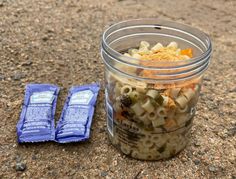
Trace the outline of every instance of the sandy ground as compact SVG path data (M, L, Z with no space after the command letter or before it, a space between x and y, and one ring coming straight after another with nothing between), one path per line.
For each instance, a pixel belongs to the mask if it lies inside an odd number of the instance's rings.
M208 0L202 1L192 0L181 0L177 1L167 0L148 0L144 1L124 0L105 0L101 1L89 0L47 0L41 1L21 0L0 0L0 134L0 178L143 178L147 179L158 178L236 178L236 70L235 54L236 46L236 0ZM202 30L211 36L214 47L211 66L205 75L203 88L197 111L191 136L192 140L188 147L176 157L166 161L152 162L137 161L120 154L110 143L107 139L104 106L104 88L100 92L92 129L92 136L88 142L62 145L50 142L46 143L18 145L16 141L16 132L15 127L18 120L24 93L25 84L32 82L57 84L62 88L58 104L56 119L58 119L69 86L99 81L103 82L103 66L99 52L99 47L101 35L106 25L123 20L139 17L156 17L186 23Z

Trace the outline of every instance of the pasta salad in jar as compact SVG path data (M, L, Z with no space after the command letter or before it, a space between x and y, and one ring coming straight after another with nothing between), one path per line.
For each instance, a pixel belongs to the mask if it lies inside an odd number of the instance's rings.
M142 40L134 48L130 48L119 53L135 62L131 66L124 63L117 63L116 61L110 66L106 62L107 67L105 71L105 84L107 120L108 135L113 145L125 154L137 159L148 160L157 160L167 158L174 156L182 150L187 144L190 137L190 132L195 112L195 107L197 103L201 87L202 79L202 75L197 75L191 78L185 78L185 80L179 81L178 80L168 81L169 79L178 76L178 78L185 77L185 73L189 73L189 69L184 67L180 68L166 68L165 63L158 65L159 69L155 69L155 64L165 62L172 63L188 61L194 57L194 49L190 47L185 48L181 48L176 41L172 41L167 44L156 42L150 42ZM192 75L194 70L190 70ZM161 82L154 81L159 79Z

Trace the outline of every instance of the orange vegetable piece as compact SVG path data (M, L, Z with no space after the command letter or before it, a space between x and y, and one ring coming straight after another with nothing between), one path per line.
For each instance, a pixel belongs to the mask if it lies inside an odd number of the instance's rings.
M123 115L119 112L115 114L115 119L119 121L126 120L126 118L122 116Z
M188 49L184 49L180 51L181 55L186 55L191 58L193 57L193 52L192 48L186 48Z
M166 121L164 125L164 128L167 130L169 130L177 126L176 122L172 119L166 119Z

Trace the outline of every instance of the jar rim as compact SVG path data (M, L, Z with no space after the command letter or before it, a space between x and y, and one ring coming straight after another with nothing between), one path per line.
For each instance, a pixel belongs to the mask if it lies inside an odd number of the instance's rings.
M210 55L212 51L212 46L210 38L207 34L201 31L196 28L177 22L169 21L156 18L141 18L139 19L135 19L122 21L114 24L107 28L104 32L102 36L102 46L103 50L107 51L111 56L113 56L123 63L130 65L135 65L136 63L135 62L145 62L145 60L142 60L131 57L128 57L110 47L108 43L106 42L106 38L110 35L109 32L111 29L122 25L123 24L138 22L149 22L156 21L160 23L158 24L153 23L148 24L148 26L156 28L165 28L174 29L176 30L192 36L199 39L200 40L199 38L191 33L191 30L194 31L203 37L208 46L206 47L207 49L199 55L195 57L182 61L162 61L152 62L153 66L146 66L139 65L139 67L144 67L150 69L162 69L165 65L169 64L169 67L163 69L169 69L179 67L183 67L191 65L198 62L204 58ZM173 27L165 25L165 24L181 26L184 29L190 30L189 31L178 29L175 27ZM125 28L134 27L138 27L134 25L130 25L132 26L128 26ZM147 26L147 24L143 23L142 26ZM182 64L184 61L185 65ZM133 61L134 63L129 63Z

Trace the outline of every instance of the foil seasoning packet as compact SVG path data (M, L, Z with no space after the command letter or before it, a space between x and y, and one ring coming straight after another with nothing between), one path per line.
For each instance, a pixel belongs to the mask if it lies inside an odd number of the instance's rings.
M96 83L94 84L87 85L81 86L75 86L70 89L58 123L56 129L55 140L60 143L64 143L84 141L90 138L90 130L92 122L94 111L94 109L100 87L100 85Z
M59 92L59 87L54 85L48 84L28 84L26 87L24 101L22 107L22 109L19 120L16 127L17 131L18 143L28 142L33 142L54 141L55 137L54 117L55 113L57 100Z

